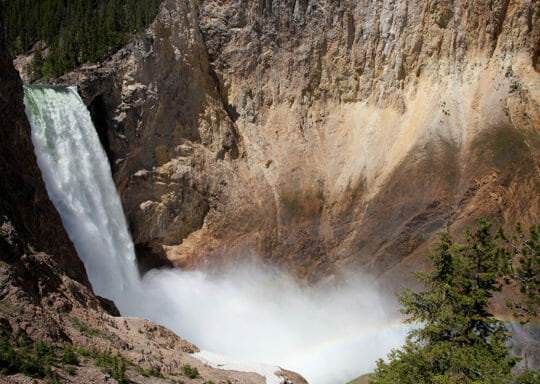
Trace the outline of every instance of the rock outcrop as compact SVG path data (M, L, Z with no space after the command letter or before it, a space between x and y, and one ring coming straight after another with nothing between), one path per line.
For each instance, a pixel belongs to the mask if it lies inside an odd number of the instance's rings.
M481 215L511 227L518 220L528 224L539 220L540 79L538 64L540 5L531 0L463 1L381 1L237 0L229 2L165 0L157 19L146 32L104 64L83 67L61 80L78 84L92 111L112 162L115 177L141 261L147 267L165 264L186 267L215 267L237 260L255 259L287 267L301 279L327 278L345 268L359 267L387 281L421 267L430 238L447 225L457 232Z

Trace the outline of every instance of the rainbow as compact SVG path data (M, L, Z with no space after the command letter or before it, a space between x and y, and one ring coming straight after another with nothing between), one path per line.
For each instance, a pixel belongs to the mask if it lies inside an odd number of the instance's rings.
M335 335L331 338L307 345L298 351L294 359L289 362L293 365L312 360L316 360L322 356L335 353L340 350L355 346L361 344L367 344L372 339L384 339L392 336L395 338L399 337L401 341L399 345L395 345L394 348L401 346L408 332L415 328L415 325L403 323L399 318L394 321L381 325L364 327L356 332L347 332ZM374 357L374 363L376 358L383 358L384 356Z

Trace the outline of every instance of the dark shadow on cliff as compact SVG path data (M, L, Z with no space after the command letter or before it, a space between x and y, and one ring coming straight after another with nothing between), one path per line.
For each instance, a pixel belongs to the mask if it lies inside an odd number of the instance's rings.
M135 244L135 251L137 259L137 264L139 272L141 276L152 269L157 268L173 268L173 264L167 258L165 253L161 248L160 250L152 249L149 245L145 244Z
M109 123L110 118L107 112L107 108L103 99L103 95L97 95L93 100L88 107L91 115L92 121L97 132L101 143L106 153L111 169L113 165L113 160L112 153L110 149L110 144L108 134L110 128Z

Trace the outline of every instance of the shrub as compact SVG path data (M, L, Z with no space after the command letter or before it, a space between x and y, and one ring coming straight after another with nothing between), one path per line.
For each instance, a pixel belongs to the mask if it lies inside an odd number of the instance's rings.
M153 376L162 378L163 376L159 370L153 368L147 369L145 369L139 365L138 365L134 367L137 371L139 373L143 376L148 377Z
M5 336L0 341L0 372L4 374L9 374L22 373L28 376L36 378L44 378L50 370L50 366L54 363L55 355L55 350L54 346L50 345L43 341L35 343L23 334L19 339L17 343L11 343Z
M197 368L193 367L192 367L188 364L186 364L182 366L182 371L188 378L193 379L200 377Z
M76 365L80 364L79 363L78 358L75 352L71 346L67 345L62 352L62 361L67 364Z
M95 350L92 350L92 357L94 358L96 366L100 367L105 372L109 374L121 384L129 384L129 381L125 373L128 361L120 356L113 356L109 354Z

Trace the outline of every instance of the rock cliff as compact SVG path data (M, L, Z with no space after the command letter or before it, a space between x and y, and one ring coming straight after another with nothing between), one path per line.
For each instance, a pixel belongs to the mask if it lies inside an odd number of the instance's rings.
M105 63L84 66L60 80L80 84L110 157L115 177L143 268L164 264L185 267L217 267L232 261L255 259L287 267L301 279L330 278L344 268L359 267L387 281L421 267L430 238L447 225L457 232L481 215L511 227L518 220L528 224L539 220L540 80L540 3L528 0L462 1L417 1L371 0L353 1L267 0L192 0L164 0L158 17L148 30Z
M2 371L0 383L26 383L41 375L26 376L17 369L31 361L17 361L12 346L24 342L26 353L46 348L43 343L39 348L27 347L36 341L47 342L53 349L53 360L47 360L42 356L34 365L34 372L50 363L45 382L87 383L116 381L115 373L118 369L118 359L125 362L125 377L140 383L168 383L172 382L201 383L205 382L265 383L265 379L257 373L230 371L211 368L190 354L199 350L196 346L182 339L166 328L143 319L120 317L116 306L109 300L95 296L87 277L85 269L63 227L59 215L49 199L37 165L30 137L31 130L24 111L22 82L13 66L7 43L4 16L0 7L0 111L2 115L0 126L0 339ZM292 372L281 370L278 374L289 383L305 383L304 379ZM63 351L66 346L77 351L78 362L74 365L75 354L68 363ZM115 368L106 365L114 360L117 364Z

